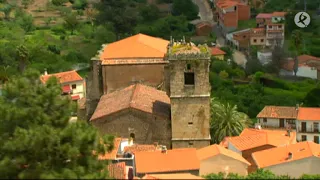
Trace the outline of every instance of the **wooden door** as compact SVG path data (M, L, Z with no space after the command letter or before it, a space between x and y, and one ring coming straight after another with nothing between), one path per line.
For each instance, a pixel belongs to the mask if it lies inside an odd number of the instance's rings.
M306 122L301 122L301 127L302 125L301 130L302 132L306 132Z
M280 119L280 128L284 128L284 119Z

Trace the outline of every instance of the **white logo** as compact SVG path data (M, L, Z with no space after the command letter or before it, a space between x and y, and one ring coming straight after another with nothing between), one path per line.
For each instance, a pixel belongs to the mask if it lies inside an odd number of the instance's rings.
M311 19L308 13L304 12L300 12L296 14L294 18L294 21L297 26L301 28L303 28L307 27L310 23Z

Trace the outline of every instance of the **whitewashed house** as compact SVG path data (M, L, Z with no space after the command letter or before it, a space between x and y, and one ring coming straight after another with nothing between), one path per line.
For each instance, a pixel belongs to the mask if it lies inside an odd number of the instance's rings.
M314 108L300 107L298 111L297 122L297 141L312 141L318 144L319 144L319 139L320 133L319 129L320 129L319 123L320 125L320 108Z

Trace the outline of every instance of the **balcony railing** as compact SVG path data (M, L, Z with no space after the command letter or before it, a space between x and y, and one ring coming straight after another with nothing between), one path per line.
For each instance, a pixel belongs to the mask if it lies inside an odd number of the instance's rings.
M319 128L315 128L312 126L307 127L304 129L303 130L301 126L298 127L298 132L307 133L320 133L320 132Z

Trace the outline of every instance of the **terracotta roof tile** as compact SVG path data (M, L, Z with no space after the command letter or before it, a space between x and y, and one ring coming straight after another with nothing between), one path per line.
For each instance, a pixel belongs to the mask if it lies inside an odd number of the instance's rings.
M171 174L147 174L141 179L160 179L158 180L165 179L205 179L199 176L192 175L191 173L173 173Z
M120 111L126 109L131 108L135 109L149 113L152 113L169 118L170 116L170 100L166 93L166 92L155 89L155 88L139 84L135 84L120 90L102 96L94 113L92 117L91 116L91 121Z
M314 67L320 70L320 58L308 55L301 55L297 57L299 64L298 66L300 67L304 66L309 67ZM282 68L289 71L293 71L294 69L294 60L292 59L290 60L289 60L284 64L283 64Z
M281 118L292 119L296 119L297 117L297 111L295 107L281 106L265 106L261 112L257 115L257 118Z
M320 121L320 108L312 108L300 107L298 113L297 121L298 120L305 120L309 121L307 120L314 121Z
M113 164L109 164L107 167L109 175L109 177L111 177L115 179L128 179L126 178L127 176L126 167L125 162L118 162L120 163Z
M221 49L216 47L212 47L211 49L211 53L213 56L216 55L224 55L227 53L221 50Z
M167 154L160 151L148 152L137 152L135 155L136 172L139 173L158 173L165 172L182 171L195 170L199 170L200 166L200 162L197 157L195 148L181 148L183 149L179 149L167 150Z
M82 81L83 79L74 69L73 71L69 71L52 74L44 75L43 74L40 78L40 81L41 79L42 83L46 83L50 77L54 76L58 79L61 84L63 83L67 83L77 81Z
M265 28L252 28L250 34L252 36L265 36L266 30L265 32Z
M256 163L259 168L263 168L266 167L294 161L314 156L320 158L320 145L313 142L311 142L305 141L307 142L302 142L286 146L269 149L253 153L252 156L254 159ZM289 153L292 153L292 156L289 160Z
M272 18L272 13L260 13L255 17L258 18L268 19Z
M102 65L113 65L130 64L164 64L168 62L166 61L165 61L161 58L137 58L131 59L127 58L129 59L112 59L102 60Z
M107 153L103 155L99 155L98 159L101 160L112 160L116 159L119 148L121 144L122 138L115 138L114 141L114 147L112 151L111 152L107 152Z
M101 60L109 59L128 58L163 58L165 54L167 51L167 46L169 42L169 41L159 38L153 37L146 35L142 34L139 34L132 36L110 44L106 45L100 57Z
M320 58L314 56L306 55L301 55L297 57L299 61L299 63L304 63L308 61L320 61Z
M136 152L155 151L157 150L157 146L153 145L145 145L139 144L135 144L133 145L124 147L124 152L129 152L135 154Z
M296 134L295 132L291 132L290 136L291 137L287 136L287 132L284 130L271 130L263 129L259 130L255 129L251 129L247 128L238 136L232 137L228 139L228 142L235 146L238 150L242 151L246 150L265 145L271 145L277 147L295 143L296 141Z
M283 17L288 13L286 12L273 12L272 15L274 17Z
M239 154L235 152L225 148L225 147L215 144L214 145L208 146L197 150L197 155L200 161L205 160L207 159L215 156L221 154L229 157L242 162L248 165L250 165L250 163L246 160Z

